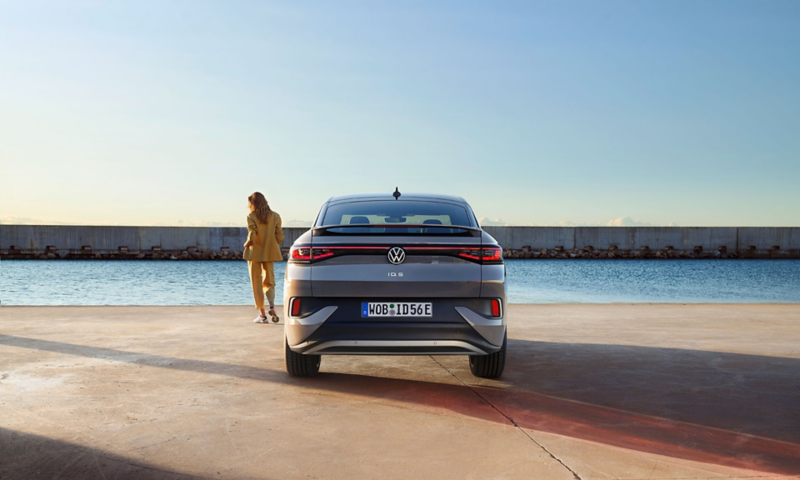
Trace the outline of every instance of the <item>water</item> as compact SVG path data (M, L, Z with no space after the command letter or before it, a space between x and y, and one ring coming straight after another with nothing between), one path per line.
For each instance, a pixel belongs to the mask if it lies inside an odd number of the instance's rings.
M800 303L800 260L671 260L507 260L509 302L515 303L569 303L654 302L696 303L708 302L729 303ZM0 263L0 299L3 305L238 305L253 304L246 262L212 261L33 261L5 260ZM282 284L286 263L275 263L278 302L283 297Z
M507 265L509 302L516 303L608 303L614 302L724 303L800 303L800 260L558 260L508 260Z

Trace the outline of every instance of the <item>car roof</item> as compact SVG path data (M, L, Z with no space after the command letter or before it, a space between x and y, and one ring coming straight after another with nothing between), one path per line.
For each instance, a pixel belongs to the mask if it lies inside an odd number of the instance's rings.
M386 193L370 193L354 194L338 195L330 197L326 203L340 203L354 201L379 200L395 200L392 192ZM423 193L406 193L400 192L401 196L397 199L398 201L409 200L434 200L451 202L463 204L467 204L466 200L461 197L448 195Z

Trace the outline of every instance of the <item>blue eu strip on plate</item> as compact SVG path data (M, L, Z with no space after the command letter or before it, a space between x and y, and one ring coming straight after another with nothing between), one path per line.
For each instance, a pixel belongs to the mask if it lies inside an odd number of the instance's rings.
M369 316L368 307L368 302L362 302L362 313L361 311L362 317L367 317Z

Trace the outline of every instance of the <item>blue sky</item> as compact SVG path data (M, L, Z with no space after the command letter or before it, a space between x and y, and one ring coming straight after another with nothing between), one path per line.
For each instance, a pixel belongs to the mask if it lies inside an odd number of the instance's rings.
M243 224L246 195L261 190L286 222L312 220L324 199L340 193L401 190L462 195L480 216L513 224L605 224L621 216L656 225L800 225L800 1L740 2L727 0L643 2L84 2L1 2L0 9L0 216L2 222L117 224Z

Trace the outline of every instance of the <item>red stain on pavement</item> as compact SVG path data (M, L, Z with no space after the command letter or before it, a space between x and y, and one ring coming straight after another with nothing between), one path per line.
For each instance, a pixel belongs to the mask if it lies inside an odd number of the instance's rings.
M550 433L638 451L705 463L785 475L800 474L800 445L718 428L683 422L544 395L533 392L396 379L378 378L344 374L322 374L314 384L315 388L388 400L412 403L437 410L443 410L493 422L510 424L506 416L525 429Z

